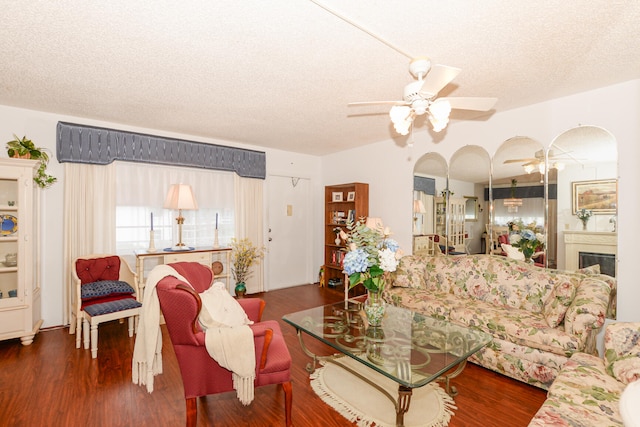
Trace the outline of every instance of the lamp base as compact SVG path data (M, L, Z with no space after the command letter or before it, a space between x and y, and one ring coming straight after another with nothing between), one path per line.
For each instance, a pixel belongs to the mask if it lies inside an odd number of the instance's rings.
M149 246L147 250L147 252L152 253L156 252L156 250L154 242L154 231L150 229L150 233Z

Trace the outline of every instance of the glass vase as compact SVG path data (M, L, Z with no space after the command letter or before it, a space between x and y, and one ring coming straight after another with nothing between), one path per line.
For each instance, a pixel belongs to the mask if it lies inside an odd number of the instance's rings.
M376 327L381 325L385 312L385 305L384 301L380 292L374 292L368 291L367 298L364 303L364 310L369 326Z

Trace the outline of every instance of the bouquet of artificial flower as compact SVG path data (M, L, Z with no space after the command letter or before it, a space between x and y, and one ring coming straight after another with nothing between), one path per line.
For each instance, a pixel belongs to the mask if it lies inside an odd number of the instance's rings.
M520 250L523 254L526 260L529 260L537 250L543 249L546 241L545 236L540 233L535 233L532 229L524 228L517 232L512 233L509 237L510 244Z
M391 272L395 271L402 253L397 242L389 237L391 231L381 225L368 225L364 218L354 223L350 221L347 225L348 232L341 231L341 238L347 242L347 253L344 259L344 273L349 276L350 288L362 283L367 290L373 292L383 292L386 276Z
M239 240L232 238L230 246L232 249L232 274L237 283L244 282L250 275L250 267L261 259L264 253L264 248L259 248L253 245L251 241L246 238Z

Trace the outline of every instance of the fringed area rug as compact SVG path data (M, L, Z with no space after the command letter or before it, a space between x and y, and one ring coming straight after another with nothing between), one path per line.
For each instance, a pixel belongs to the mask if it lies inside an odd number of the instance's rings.
M360 379L336 364L328 362L323 366L317 369L310 377L311 387L320 398L348 420L356 423L361 427L395 427L396 413L395 407L391 400L371 385ZM413 389L409 410L404 416L404 426L409 427L443 427L447 426L456 407L451 397L436 383L431 383L422 387ZM399 384L349 357L341 357L339 361L382 387L397 399Z

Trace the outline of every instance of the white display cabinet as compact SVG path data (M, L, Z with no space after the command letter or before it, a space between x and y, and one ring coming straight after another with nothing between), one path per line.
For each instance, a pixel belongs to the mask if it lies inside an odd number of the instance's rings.
M43 322L41 318L41 293L39 267L39 189L33 181L34 171L39 163L33 160L0 158L0 219L1 223L0 240L0 340L19 338L24 346L32 343Z

